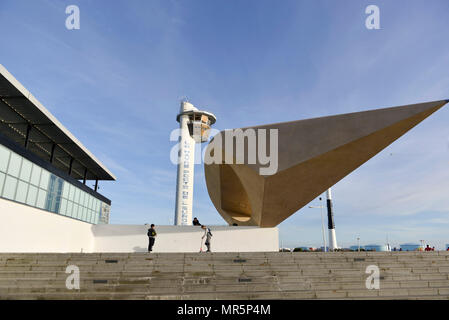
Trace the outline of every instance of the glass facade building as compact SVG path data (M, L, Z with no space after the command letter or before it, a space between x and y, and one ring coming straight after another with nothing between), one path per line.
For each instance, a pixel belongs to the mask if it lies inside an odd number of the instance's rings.
M400 247L402 250L403 251L416 251L422 246L418 244L412 244L408 243L406 244L401 244Z
M97 197L91 192L86 192L88 188L78 185L75 181L70 182L36 164L6 147L0 144L0 197L9 200L71 218L94 224L105 223L109 223L109 217L110 205Z

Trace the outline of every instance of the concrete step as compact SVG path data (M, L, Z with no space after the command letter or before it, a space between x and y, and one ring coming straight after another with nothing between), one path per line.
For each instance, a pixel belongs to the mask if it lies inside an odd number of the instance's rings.
M108 258L81 258L67 257L63 259L56 259L53 257L25 257L19 258L3 257L0 261L0 265L14 264L14 265L39 263L48 265L73 263L84 264L106 264L110 263L121 264L125 263L130 264L136 264L165 265L168 263L172 265L206 265L210 264L231 265L262 265L266 264L273 265L282 265L295 264L304 266L308 266L326 264L336 264L357 263L361 264L365 263L374 262L381 264L387 264L408 263L412 261L419 263L449 263L449 256L431 256L425 257L421 256L411 257L360 257L336 259L325 258L313 259L296 258L286 259L272 259L268 258L258 259L253 259L242 257L215 259L211 258L205 259L201 259L187 258L178 260L174 260L157 258L141 258L137 259L112 257Z
M364 287L366 279L349 277L345 278L329 278L325 277L305 278L280 278L275 276L254 278L242 277L230 277L222 278L213 276L209 277L193 278L187 278L183 277L162 279L157 277L131 277L96 275L98 276L84 277L80 279L81 286L96 286L95 282L100 280L105 282L109 285L146 284L152 286L156 286L211 285L239 284L248 283L248 285L269 284L276 284L280 286L302 286L307 284L309 288L329 286L348 287L360 286ZM17 287L35 286L58 285L65 286L66 277L54 278L55 277L45 278L23 278L16 277L10 278L0 279L0 286L5 287L19 286ZM413 287L449 287L449 279L441 277L442 279L435 280L411 279L399 279L391 277L380 281L382 286Z
M428 291L405 289L393 289L389 290L377 291L357 290L349 292L337 290L325 290L313 292L298 291L284 292L262 292L232 292L210 293L190 293L160 294L131 292L106 292L86 293L80 292L28 293L12 293L1 297L4 299L24 299L28 300L33 299L90 299L118 299L122 300L131 299L162 300L203 300L224 299L228 300L281 299L386 299L390 300L395 299L432 299L445 300L449 299L449 295L446 290L436 289L426 290Z
M358 271L322 273L310 274L305 274L299 271L295 272L288 272L284 271L275 273L271 272L232 272L228 273L212 272L205 273L173 272L164 273L133 271L118 272L101 270L103 271L88 271L81 274L81 279L92 279L99 278L132 280L132 279L145 277L160 281L178 279L213 279L226 281L232 279L248 278L254 281L261 279L276 279L281 282L304 281L315 281L319 280L332 281L339 281L346 282L352 279L356 280L365 281L368 275L363 272ZM57 279L64 280L70 275L62 271L0 271L0 281L12 279ZM422 274L416 273L386 273L380 273L381 281L387 281L391 280L395 281L418 280L447 280L449 277L448 273L426 273Z
M0 253L0 259L7 258L12 258L37 257L51 259L65 258L90 259L113 259L132 258L136 259L143 258L165 258L172 261L181 259L218 259L233 258L256 259L271 259L286 260L295 258L308 259L347 259L361 257L374 257L379 259L386 258L398 258L414 256L419 258L434 257L445 257L449 256L449 252L445 251L437 251L433 252L355 252L321 253L311 253L313 252L303 253L299 252L295 253L279 253L275 252L263 253L210 253L206 254L202 253L115 253Z
M0 254L0 298L5 299L17 298L42 299L135 299L357 299L399 299L409 297L413 299L427 298L444 299L449 298L449 253L444 252L348 253L223 253L201 254L188 253L164 254L131 253L57 254ZM68 292L65 283L68 276L65 272L67 265L77 265L80 269L81 289ZM377 265L380 271L380 290L367 290L364 284L368 276L365 272L367 265Z

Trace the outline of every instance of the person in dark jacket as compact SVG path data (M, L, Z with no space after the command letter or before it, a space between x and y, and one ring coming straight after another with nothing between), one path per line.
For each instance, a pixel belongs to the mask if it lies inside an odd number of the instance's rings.
M152 248L155 242L155 238L157 234L154 228L156 226L153 224L150 225L152 226L148 230L147 234L149 238L149 241L148 252L151 252L152 250Z
M195 217L193 220L193 225L196 226L201 226L201 225L198 219Z

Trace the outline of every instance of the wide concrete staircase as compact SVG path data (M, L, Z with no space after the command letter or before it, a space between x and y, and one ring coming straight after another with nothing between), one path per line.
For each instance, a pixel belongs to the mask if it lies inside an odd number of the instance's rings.
M99 253L85 254L81 253L51 254L0 253L0 299L6 299L276 299L449 299L449 252L394 252L388 253L362 252L330 253L176 253ZM69 290L66 286L66 278L71 275L65 271L69 265L76 265L80 271L80 288ZM369 265L378 266L380 273L380 289L367 289L366 281L370 274L365 271Z

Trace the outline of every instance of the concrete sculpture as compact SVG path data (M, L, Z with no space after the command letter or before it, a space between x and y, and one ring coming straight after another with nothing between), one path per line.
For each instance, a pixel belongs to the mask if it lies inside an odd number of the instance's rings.
M229 224L246 225L265 227L274 227L307 204L378 153L416 125L446 104L449 100L441 100L432 102L310 119L239 129L240 135L228 135L228 130L223 131L214 136L206 149L205 158L205 174L207 187L211 200L218 211ZM261 149L277 152L277 166L274 173L264 173L261 169L268 167L263 159L251 157L251 152L260 152ZM262 135L245 133L250 131L275 132L277 141L270 139L261 139ZM244 160L238 153L238 141L244 141L243 148ZM225 148L227 142L232 148ZM273 148L274 143L278 144Z

